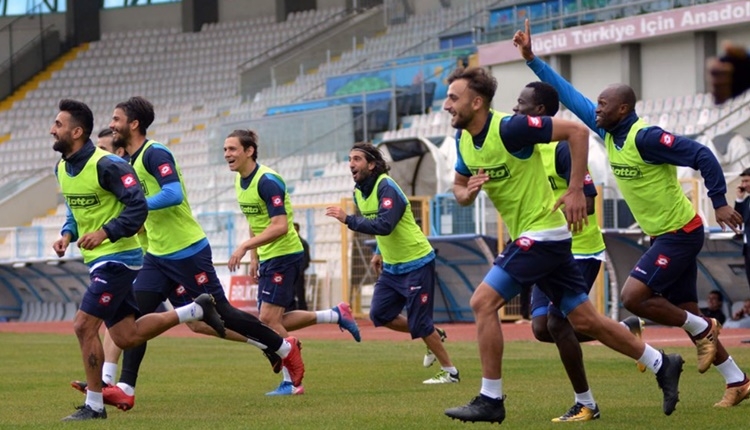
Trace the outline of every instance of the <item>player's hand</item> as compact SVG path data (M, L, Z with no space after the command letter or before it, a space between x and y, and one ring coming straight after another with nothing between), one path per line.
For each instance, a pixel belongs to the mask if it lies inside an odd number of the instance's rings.
M370 265L375 274L379 276L381 274L382 270L382 263L383 265L382 255L378 254L374 254L370 262Z
M103 229L99 229L99 230L92 232L86 234L79 238L78 243L79 248L87 250L91 250L95 248L101 244L107 238L107 234Z
M568 225L568 229L572 232L576 233L581 231L588 223L588 219L586 207L586 199L582 189L575 190L570 188L556 202L553 208L553 212L562 206Z
M535 57L532 49L531 36L530 26L529 19L525 19L525 31L523 32L519 30L515 33L512 40L514 44L518 49L522 57L527 61L532 61Z
M712 58L707 61L707 66L708 72L706 75L709 91L713 95L715 104L721 104L738 94L734 94L734 75L737 71L734 63L737 62L747 61L748 53L743 47L726 42L723 44L724 54L723 58Z
M481 189L484 183L489 182L489 175L485 173L484 169L480 168L477 173L469 177L466 187L467 191L470 195L475 196Z
M717 223L722 227L722 230L726 231L727 227L734 231L737 234L741 234L741 229L743 220L741 215L731 207L728 204L719 208L715 209L716 219Z
M70 243L71 238L67 233L56 240L52 245L53 249L58 257L63 257Z
M325 211L325 215L331 217L336 218L339 222L344 223L345 223L347 214L344 210L339 207L333 206L329 206L331 207L327 207Z
M233 272L239 269L242 259L247 252L244 247L240 246L233 252L228 262L228 267L231 272Z
M259 273L259 265L258 260L254 259L249 263L248 270L249 270L249 274L253 280L256 284L258 283Z

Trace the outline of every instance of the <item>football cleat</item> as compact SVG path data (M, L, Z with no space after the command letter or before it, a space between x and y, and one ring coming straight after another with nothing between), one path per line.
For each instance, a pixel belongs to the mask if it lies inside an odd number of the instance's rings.
M678 354L665 354L662 350L662 364L659 370L656 374L658 385L663 391L663 412L669 416L674 411L679 400L679 388L678 390L680 376L683 369L684 359Z
M335 307L331 309L338 314L338 325L342 332L346 330L352 335L356 342L360 342L361 340L360 332L357 324L352 314L350 305L345 302L341 302Z
M597 404L592 409L580 403L576 403L563 415L557 418L553 418L551 422L574 422L594 420L600 418L600 412Z
M441 384L456 383L460 382L459 372L457 370L456 374L452 374L444 370L442 370L433 377L422 382L425 384Z
M446 409L444 413L449 417L453 419L457 419L463 422L493 422L502 423L505 417L505 409L504 404L505 396L501 399L493 399L480 395L473 399L466 405L454 408Z
M203 293L193 301L203 309L203 314L202 321L209 325L221 338L226 338L226 330L223 322L215 307L215 299L211 294Z
M300 386L304 376L305 368L301 353L302 346L300 341L296 338L291 336L285 339L290 343L292 347L289 353L282 361L283 366L287 368L290 377L294 386Z
M430 367L436 360L437 358L431 350L427 347L427 352L423 359L423 366L426 368ZM438 333L442 342L444 342L447 337L447 333L443 329L435 327L435 329Z
M128 396L120 387L116 386L106 386L102 391L104 403L110 405L114 406L123 411L127 411L133 408L135 400L135 396Z
M102 411L98 412L94 410L88 405L84 404L84 405L76 407L77 411L74 413L62 419L62 421L75 421L97 419L106 419L107 417L106 409L102 409Z
M718 407L731 407L737 405L744 400L750 398L750 380L745 375L745 380L738 384L731 384L732 386L727 386L725 393L722 399L713 406Z
M267 393L266 392L266 396L276 396L299 395L304 394L304 387L300 385L301 386L294 386L291 382L287 381L282 381L280 385L274 390Z
M281 358L276 352L266 350L263 351L264 356L268 359L272 367L274 373L279 373L282 368L282 364L283 360Z
M717 346L721 325L715 318L704 318L708 323L708 328L700 335L693 338L697 349L698 366L698 370L700 373L704 373L708 370L715 359L717 350Z

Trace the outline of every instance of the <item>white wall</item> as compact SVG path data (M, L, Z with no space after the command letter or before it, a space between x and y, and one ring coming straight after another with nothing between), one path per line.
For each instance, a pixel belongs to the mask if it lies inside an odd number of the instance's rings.
M271 16L275 18L276 10L276 0L257 0L253 1L243 0L219 0L219 21L224 22L250 20L259 16Z
M536 76L526 65L523 60L518 62L510 63L497 66L491 68L492 73L495 77L498 83L498 87L493 102L493 109L503 112L512 113L512 109L516 104L520 92L525 85L532 81L539 80Z
M176 27L181 28L182 25L181 14L182 3L165 3L139 7L129 7L113 9L104 9L100 10L100 27L102 33L111 32L120 32L130 30L137 30L163 28L172 28Z
M722 31L717 31L717 52L721 53L721 45L724 40L728 40L745 46L750 49L750 25L745 25L720 30Z
M591 100L595 102L602 90L611 84L622 82L621 71L621 52L619 46L614 45L608 48L588 51L573 55L571 59L571 83L584 95Z
M644 42L641 46L642 91L641 98L648 99L653 99L684 95L697 92L696 81L696 46L693 34L686 34Z

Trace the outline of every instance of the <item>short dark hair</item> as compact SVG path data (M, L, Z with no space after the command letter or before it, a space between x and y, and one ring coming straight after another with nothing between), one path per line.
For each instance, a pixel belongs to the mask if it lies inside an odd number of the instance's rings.
M380 150L369 142L359 142L354 144L351 150L357 150L363 152L365 155L366 162L373 162L376 163L372 172L373 176L377 177L388 172L390 170L390 166L386 163Z
M717 295L718 298L720 302L723 302L724 297L721 291L717 290L714 290L710 291L709 295L713 295L711 294Z
M109 128L105 128L101 130L100 130L98 134L98 138L100 138L109 137L113 135L113 131Z
M531 88L534 90L533 95L533 102L537 105L543 105L545 109L545 116L553 116L559 111L559 96L557 90L551 85L545 82L535 81L526 85L527 88Z
M155 117L153 105L149 101L142 97L138 96L134 96L123 102L117 103L116 108L122 109L125 113L129 122L136 120L139 122L138 130L141 134L145 135L148 128L153 122Z
M89 140L94 124L93 114L89 107L84 103L76 100L68 99L62 99L59 103L59 110L62 112L66 112L70 114L73 123L77 126L82 128L83 132L83 140Z
M485 69L480 67L471 67L467 68L457 68L447 77L448 85L459 79L464 79L468 81L468 87L483 97L487 105L489 106L495 94L497 87L497 81L491 73Z
M741 178L743 176L750 176L750 168L745 168L740 174Z
M257 161L258 149L258 137L257 133L252 130L246 129L236 129L229 134L226 138L237 138L245 150L251 147L255 149L251 157L253 161Z

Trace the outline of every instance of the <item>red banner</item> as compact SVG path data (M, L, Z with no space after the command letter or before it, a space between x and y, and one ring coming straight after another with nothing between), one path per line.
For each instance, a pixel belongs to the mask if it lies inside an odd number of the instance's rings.
M230 277L229 300L231 305L241 310L258 316L257 298L258 286L249 275L235 275Z

